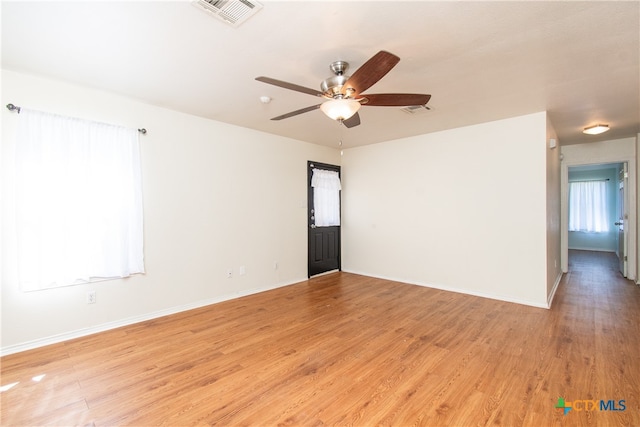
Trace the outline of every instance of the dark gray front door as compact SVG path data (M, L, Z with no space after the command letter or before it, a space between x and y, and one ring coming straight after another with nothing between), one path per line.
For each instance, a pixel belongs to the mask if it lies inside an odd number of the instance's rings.
M314 169L318 169L338 172L340 175L340 167L338 166L309 161L307 169L308 169L308 277L314 276L326 272L341 269L341 257L340 250L341 246L340 237L340 226L316 226L315 220L314 189L311 184Z

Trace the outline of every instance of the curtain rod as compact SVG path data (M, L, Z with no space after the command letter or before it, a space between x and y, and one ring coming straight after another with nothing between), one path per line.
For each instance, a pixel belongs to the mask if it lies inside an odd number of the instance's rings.
M15 111L18 113L20 113L21 109L22 108L11 103L10 103L6 105L6 108L10 111ZM143 134L146 134L147 132L148 131L144 128L139 128L138 131Z
M582 182L591 182L606 181L610 181L610 179L608 178L604 179L600 179L584 180L573 180L568 181L571 183Z

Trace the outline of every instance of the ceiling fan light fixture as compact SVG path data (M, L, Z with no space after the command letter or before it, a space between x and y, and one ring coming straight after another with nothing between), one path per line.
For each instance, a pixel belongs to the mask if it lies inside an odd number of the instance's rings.
M585 128L584 127L583 133L593 135L597 135L605 132L609 130L609 125L605 124L598 124L593 126L592 126Z
M321 104L320 109L330 118L334 120L346 120L353 116L358 111L361 106L359 102L353 99L332 99Z

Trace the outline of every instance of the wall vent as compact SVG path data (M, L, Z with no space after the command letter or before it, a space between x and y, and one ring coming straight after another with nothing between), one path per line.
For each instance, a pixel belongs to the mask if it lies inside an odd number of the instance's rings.
M432 110L432 108L428 106L424 105L418 105L416 106L409 106L401 108L401 112L402 111L406 113L414 115L417 114L425 113Z
M191 4L198 8L236 28L252 16L262 9L263 5L253 0L194 0Z

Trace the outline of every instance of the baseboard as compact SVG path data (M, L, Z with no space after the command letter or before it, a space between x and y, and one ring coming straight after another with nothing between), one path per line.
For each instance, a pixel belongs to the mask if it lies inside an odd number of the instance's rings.
M554 297L563 276L563 272L560 272L556 279L556 280L552 289L547 299L547 308L551 308Z
M421 282L411 281L405 279L376 275L343 269L344 272L366 276L386 280L404 283L419 286L441 290L445 291L458 293L507 302L515 303L534 307L548 309L548 305L526 300L523 300L500 295L472 291L465 289L455 288L444 285Z
M79 338L101 332L170 315L230 300L279 288L306 281L306 277L295 281L278 284L272 286L261 288L255 288L250 290L228 294L219 297L201 300L148 313L101 324L92 327L80 329L60 334L50 336L26 342L1 348L0 351L0 357L70 340Z
M287 286L307 280L305 277L298 280L274 285L269 287L257 288L225 295L219 297L201 300L178 306L171 307L153 312L101 324L89 328L85 328L1 348L0 357L78 338L113 329L158 318L218 303ZM429 283L410 281L400 278L388 277L349 270L343 270L344 272L425 287L441 290L525 305L534 307L547 309L551 307L551 302L563 274L559 275L546 305L524 300L498 295L472 291L441 285Z

